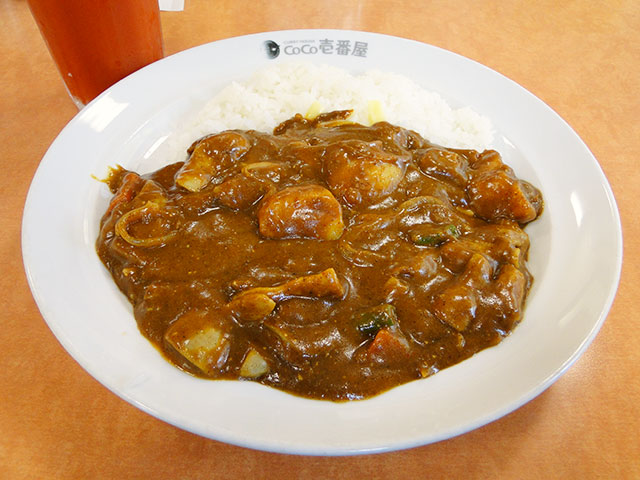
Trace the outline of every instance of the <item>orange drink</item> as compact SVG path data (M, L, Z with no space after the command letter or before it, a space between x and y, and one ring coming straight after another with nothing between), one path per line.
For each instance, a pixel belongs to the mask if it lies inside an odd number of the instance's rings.
M73 101L81 108L110 86L131 73L163 57L163 50L158 0L28 0L29 6Z

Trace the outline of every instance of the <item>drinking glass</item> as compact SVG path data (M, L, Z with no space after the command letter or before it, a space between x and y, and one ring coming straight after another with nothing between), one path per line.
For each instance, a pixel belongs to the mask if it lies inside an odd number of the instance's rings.
M158 0L28 0L29 7L62 77L71 98L80 109L106 89L121 79L146 65L163 57L163 49Z

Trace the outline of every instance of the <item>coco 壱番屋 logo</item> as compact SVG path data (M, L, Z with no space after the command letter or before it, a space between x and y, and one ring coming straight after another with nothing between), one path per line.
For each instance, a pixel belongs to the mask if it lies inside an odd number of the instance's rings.
M279 44L272 40L264 41L264 45L267 56L272 59L276 58L281 54L289 56L322 55L339 55L344 56L367 57L369 47L368 42L357 41L346 39L326 39L317 40L292 40L284 41Z

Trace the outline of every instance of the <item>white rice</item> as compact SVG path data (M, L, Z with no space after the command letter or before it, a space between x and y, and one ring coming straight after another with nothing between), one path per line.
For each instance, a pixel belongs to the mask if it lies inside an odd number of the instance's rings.
M372 101L385 121L416 131L431 142L447 147L468 148L482 151L490 145L493 139L493 128L490 120L468 108L453 109L436 93L427 91L408 78L401 75L373 70L361 75L353 75L342 69L326 65L320 66L308 63L284 63L271 66L258 71L246 81L232 83L215 95L196 116L192 124L184 129L185 136L178 141L187 146L196 139L204 135L230 129L251 129L269 132L280 123L298 113L305 115L312 106L322 112L345 109L354 109L354 115L349 119L369 126Z

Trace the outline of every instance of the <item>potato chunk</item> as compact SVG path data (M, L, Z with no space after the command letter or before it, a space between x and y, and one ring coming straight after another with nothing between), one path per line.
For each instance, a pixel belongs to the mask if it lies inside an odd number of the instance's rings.
M365 205L373 203L392 193L398 186L404 175L405 164L401 156L391 154L384 151L374 144L357 140L351 140L333 144L328 147L325 154L325 164L326 180L332 192L344 202L351 206Z
M228 305L236 317L241 320L250 321L258 321L263 319L275 309L276 303L267 294L251 291L249 291L242 295L239 295L231 301Z
M212 179L231 167L250 149L251 145L247 137L237 132L229 131L206 137L195 144L189 159L177 173L175 179L176 184L192 192L198 192L210 183Z
M309 238L321 240L336 240L342 235L344 228L341 206L330 191L318 185L304 185L302 186L288 187L264 199L261 204L258 213L259 231L265 237L274 239L291 238Z
M267 362L262 355L252 348L251 348L246 355L240 369L240 376L244 378L250 378L252 379L257 378L269 372L270 368Z
M188 361L207 375L213 375L217 369L223 366L227 359L230 345L225 333L213 320L208 312L194 311L189 311L174 321L166 332L164 337L166 342Z

